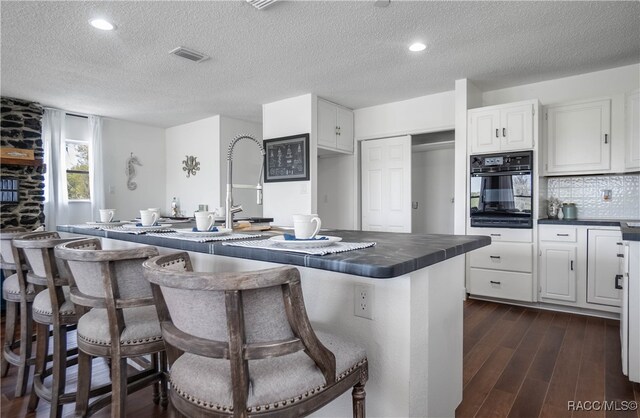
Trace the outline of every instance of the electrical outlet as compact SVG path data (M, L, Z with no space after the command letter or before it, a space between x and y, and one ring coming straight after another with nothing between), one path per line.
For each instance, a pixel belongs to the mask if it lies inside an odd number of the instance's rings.
M363 284L356 284L354 288L354 315L360 317L369 319L373 319L373 311L374 289L373 285Z

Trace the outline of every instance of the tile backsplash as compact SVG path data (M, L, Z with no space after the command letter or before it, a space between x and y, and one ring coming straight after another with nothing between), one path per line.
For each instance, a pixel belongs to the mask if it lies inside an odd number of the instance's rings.
M640 174L635 174L564 177L553 177L547 178L547 198L555 197L564 203L571 202L575 203L578 209L578 218L603 219L640 219ZM611 195L608 201L603 200L603 191L611 191ZM547 208L541 208L541 213L545 214Z

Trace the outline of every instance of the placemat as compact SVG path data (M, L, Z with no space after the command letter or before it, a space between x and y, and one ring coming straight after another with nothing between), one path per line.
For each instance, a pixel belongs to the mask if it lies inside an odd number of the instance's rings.
M121 226L116 226L114 227L100 228L107 231L112 232L126 233L135 235L146 234L154 232L159 233L157 232L162 232L166 233L175 232L175 230L170 228L166 228L158 227L158 229L146 230L142 231L131 228L125 228Z
M247 241L223 243L223 245L239 246L247 248L257 248L278 251L294 252L312 255L323 255L339 253L372 247L377 244L374 242L355 243L347 242L338 242L326 247L316 248L287 248L268 240L253 240L251 241Z
M206 242L223 241L244 239L257 238L261 236L260 234L250 234L232 233L227 235L223 235L210 237L191 237L179 234L178 232L157 233L149 233L146 235L152 236L156 236L165 238L181 240L201 243Z

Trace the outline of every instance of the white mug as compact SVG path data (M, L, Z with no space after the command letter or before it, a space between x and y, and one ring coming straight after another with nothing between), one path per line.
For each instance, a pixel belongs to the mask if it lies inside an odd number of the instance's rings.
M206 211L199 211L195 213L196 227L198 231L208 231L213 225L215 221L215 217L214 213Z
M160 219L160 208L148 208L148 210L156 213L157 219Z
M304 215L302 214L293 215L294 229L294 234L297 239L309 239L315 237L319 231L321 227L321 221L317 214Z
M150 210L140 210L140 212L141 222L142 226L152 226L156 222L158 218L158 214L154 211Z
M115 215L115 209L101 209L99 210L100 216L100 222L102 222L107 223L112 221Z

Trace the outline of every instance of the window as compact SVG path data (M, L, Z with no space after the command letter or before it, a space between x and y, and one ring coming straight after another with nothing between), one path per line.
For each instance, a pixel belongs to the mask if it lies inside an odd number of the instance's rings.
M89 144L86 142L71 140L65 140L66 158L66 166L67 186L68 198L70 201L75 200L91 200L89 168Z

